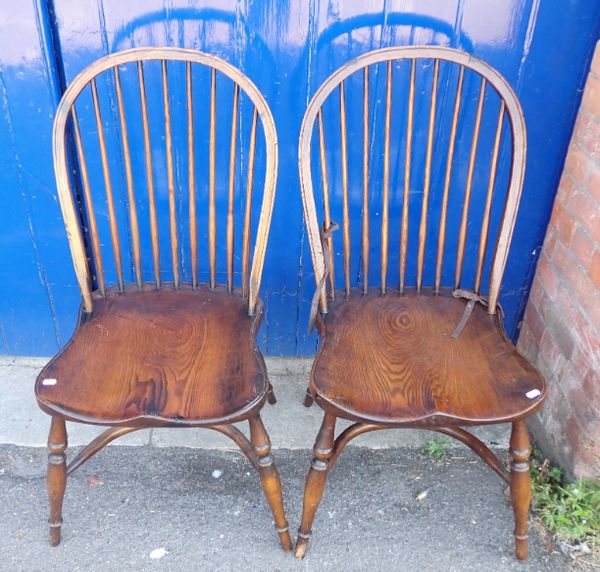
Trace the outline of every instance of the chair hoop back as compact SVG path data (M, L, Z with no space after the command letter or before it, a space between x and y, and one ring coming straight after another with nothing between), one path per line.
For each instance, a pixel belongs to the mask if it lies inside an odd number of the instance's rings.
M348 183L348 156L345 80L356 72L363 71L363 161L362 246L361 254L363 290L367 292L369 265L369 174L368 145L370 101L369 96L369 66L387 63L387 79L385 101L385 130L383 180L381 276L381 292L385 293L388 261L387 240L389 220L388 215L390 124L392 93L392 64L399 60L409 60L411 65L409 84L406 95L408 100L406 154L400 249L400 293L404 293L408 218L408 205L411 182L410 176L416 60L433 60L433 83L430 106L421 217L419 231L416 283L418 291L422 288L429 188L431 181L431 157L435 130L437 85L441 61L459 65L459 72L446 170L445 195L442 209L435 283L435 291L439 292L445 234L447 193L450 181L464 70L477 74L481 79L460 229L455 289L460 287L470 196L479 132L487 85L493 88L501 101L490 170L490 180L479 250L474 291L479 292L486 250L490 211L504 115L508 116L512 137L511 167L506 198L490 269L489 282L489 313L495 312L513 231L525 173L526 132L523 114L518 99L508 82L490 65L466 53L451 48L410 46L379 49L362 55L336 70L319 88L309 104L302 123L299 144L299 170L304 209L317 285L325 283L324 276L329 275L329 296L333 299L335 290L331 237L323 238L318 220L313 185L311 158L313 131L318 130L324 207L323 232L327 233L332 223L329 207L329 187L326 164L322 105L337 88L340 98L341 179L343 194L342 238L344 245L345 291L348 296L350 285L350 243ZM320 294L320 310L327 313L327 289L323 288ZM324 257L332 257L327 265Z
M120 242L105 143L95 78L104 72L113 71L129 206L128 214L137 286L142 287L138 221L133 190L134 185L119 66L137 62L143 127L155 285L161 287L160 252L154 194L153 172L143 63L154 59L162 62L162 88L169 201L170 243L173 271L173 283L176 288L180 286L178 229L173 154L173 144L167 61L185 62L186 68L187 153L190 206L190 235L192 287L198 282L195 208L194 129L193 119L192 64L200 64L209 68L211 73L210 102L210 145L208 242L210 263L210 288L216 287L216 217L215 213L216 97L216 77L218 71L234 83L233 94L228 193L227 240L227 284L230 292L233 288L233 201L239 95L242 90L254 106L249 150L242 252L242 291L248 302L248 313L253 315L257 305L274 199L278 158L277 137L273 117L264 97L252 81L234 66L217 57L189 49L163 47L130 49L105 56L84 69L67 88L57 109L53 133L53 154L58 193L76 274L86 312L92 312L92 276L82 230L81 214L76 207L71 183L66 132L71 118L87 215L87 223L99 292L103 296L105 288L100 247L90 189L90 185L75 106L78 97L86 87L91 86L107 200L111 239L120 290L124 289ZM252 192L257 125L260 119L264 134L266 161L261 209L250 270L251 216Z

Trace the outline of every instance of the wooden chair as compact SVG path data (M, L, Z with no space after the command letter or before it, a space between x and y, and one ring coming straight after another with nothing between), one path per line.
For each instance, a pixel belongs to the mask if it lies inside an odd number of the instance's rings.
M344 447L354 438L366 432L391 428L420 428L445 434L465 443L510 485L515 521L516 556L522 560L527 558L527 521L530 502L529 458L530 444L525 419L541 407L546 387L540 373L519 354L505 334L498 298L521 193L525 166L526 136L523 115L516 96L505 79L489 65L465 53L442 47L397 47L368 52L335 71L317 91L306 111L299 141L299 163L303 201L317 286L312 311L322 341L312 369L305 405L310 406L314 400L325 412L305 486L303 512L295 554L302 559L307 549L313 520L324 490L326 478ZM461 427L511 422L511 473L485 444ZM319 131L314 153L320 166L314 182L311 167L313 130ZM354 422L336 437L335 428L338 417ZM336 288L335 270L339 252L341 270L341 289ZM500 188L499 164L504 167L504 193ZM340 220L341 248L333 239ZM317 217L317 197L323 213L321 229ZM395 164L401 183L396 185L391 174ZM495 247L488 249L489 238L497 229ZM392 259L397 278L391 288ZM348 101L355 101L351 113L346 112ZM351 233L351 221L360 229ZM350 252L360 252L353 262ZM313 195L313 184L322 191Z
M41 372L34 387L39 406L52 417L49 438L48 486L50 505L50 545L60 544L62 506L67 476L114 439L131 432L150 427L200 427L220 432L235 442L258 471L284 550L292 550L283 504L280 481L273 460L269 438L259 414L266 400L276 402L256 340L263 313L259 292L275 190L277 163L277 138L272 114L257 87L237 69L219 58L192 50L172 48L139 48L111 54L88 66L67 89L56 113L53 144L58 193L83 302L76 330L70 342ZM258 124L264 132L264 189L252 261L251 254L254 174ZM109 427L66 465L67 430L65 420ZM217 85L227 98L226 153L220 153L217 144ZM76 114L76 103L85 91L92 105L79 104L81 114L90 116L89 138L94 138L100 158L94 163L85 151L86 135ZM163 235L169 245L170 267L165 273L159 238L160 196L168 197L168 226ZM246 164L240 162L242 104L252 116ZM112 130L102 113L100 76L113 106L114 118ZM94 177L89 175L94 165L103 175L105 200L94 203ZM198 149L206 144L208 151L207 181L197 177ZM206 105L197 113L199 95L193 89L201 72L207 80ZM69 164L77 160L81 177L81 195L75 198ZM147 179L143 194L132 173L136 156ZM117 141L123 159L110 160L110 135ZM113 189L117 172L124 173L121 202ZM194 132L200 121L207 126L208 137L198 143ZM158 122L165 142L152 145L151 132ZM169 89L169 75L180 79L178 100ZM217 268L217 237L225 237L221 266ZM248 420L251 440L231 424ZM162 104L159 116L149 114L153 97ZM150 69L157 73L152 92L144 75ZM227 206L218 234L217 204ZM228 175L218 175L219 154L228 166ZM109 266L116 279L116 286L109 286L104 270ZM187 198L188 220L180 220L182 198ZM69 157L68 138L73 135L77 158ZM198 228L199 216L208 211L206 230ZM200 250L198 236L207 236L207 255ZM157 173L161 151L164 155L162 184ZM130 144L135 127L143 145ZM144 241L152 246L144 269ZM202 263L207 266L208 283L201 283ZM199 184L203 182L206 200L200 203ZM147 222L137 212L143 207L149 213ZM105 242L112 245L113 259L104 249ZM226 284L217 284L218 272L226 277ZM248 172L243 183L239 180L242 168ZM149 237L139 231L147 223ZM125 229L118 214L126 214ZM109 236L100 236L102 223ZM177 142L173 133L185 134ZM189 258L183 247L187 238Z

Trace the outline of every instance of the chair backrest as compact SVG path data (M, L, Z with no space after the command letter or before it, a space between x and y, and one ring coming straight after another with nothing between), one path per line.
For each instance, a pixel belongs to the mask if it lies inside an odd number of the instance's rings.
M139 48L118 52L99 59L80 73L67 89L57 109L53 135L54 164L60 202L85 312L93 311L93 291L104 297L109 281L104 274L114 277L118 290L123 291L127 282L134 282L139 289L148 284L178 288L186 281L196 288L202 275L198 258L205 266L210 288L216 288L218 263L229 293L240 281L242 295L248 299L248 311L252 316L257 304L275 192L278 155L276 131L272 115L258 88L236 68L222 59L193 50L176 48ZM170 270L165 281L165 263L161 259L161 231L169 235ZM255 165L264 154L264 170L257 179ZM262 199L257 225L253 201ZM224 223L218 224L217 205L222 205ZM200 252L199 239L207 239L206 255ZM160 212L159 198L165 197L165 212ZM71 167L77 167L80 178L71 177ZM206 219L206 228L198 228L201 217ZM68 153L71 137L76 153ZM253 192L262 181L263 193ZM151 280L143 280L152 266ZM151 84L145 76L157 76ZM168 229L161 230L161 217ZM227 105L216 104L226 97ZM218 261L217 252L225 255ZM206 89L196 89L201 83ZM254 256L250 256L254 241Z
M443 287L461 288L472 277L472 290L479 294L487 289L490 314L495 311L522 188L525 167L526 135L523 115L518 100L506 80L489 65L464 52L444 47L410 47L384 48L364 54L338 69L325 81L313 97L304 116L299 143L299 167L304 208L317 284L327 282L320 299L322 311L327 311L327 300L335 298L337 258L343 269L343 290L347 297L354 286L361 286L364 294L374 282L386 294L391 275L398 271L397 284L401 295L409 285L419 291L429 285L437 295ZM336 219L342 231L334 236L326 232ZM321 241L316 199L323 214L321 218L325 238ZM313 157L320 165L314 183L311 162ZM311 144L317 123L318 144ZM487 238L496 232L495 245ZM361 232L351 232L352 222ZM380 271L373 281L374 266ZM389 259L398 261L392 270ZM314 194L313 186L322 191Z

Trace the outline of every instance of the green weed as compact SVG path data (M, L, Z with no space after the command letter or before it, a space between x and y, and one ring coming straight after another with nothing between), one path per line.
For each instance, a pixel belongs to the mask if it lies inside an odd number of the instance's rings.
M534 451L531 473L532 481L533 509L548 529L558 540L572 545L585 543L591 548L600 546L600 485L591 481L582 479L572 483L566 482L564 472L561 468L551 465L548 460L542 460L539 451Z
M422 454L426 456L431 460L440 460L444 458L450 446L449 440L441 439L427 439L421 446L419 450Z

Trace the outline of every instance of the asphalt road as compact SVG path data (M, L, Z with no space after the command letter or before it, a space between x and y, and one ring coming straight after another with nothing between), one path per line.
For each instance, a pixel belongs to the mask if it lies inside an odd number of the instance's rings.
M348 447L333 470L315 522L313 537L306 559L300 562L280 550L268 507L253 468L240 454L196 449L110 446L82 467L69 480L64 508L63 543L57 548L49 548L46 541L45 449L0 445L0 569L10 571L186 571L191 570L298 571L471 570L484 571L568 570L568 561L561 554L551 550L536 526L530 530L530 561L523 565L513 557L512 533L513 521L503 482L468 450L452 449L444 461L432 461L410 448L377 450ZM303 485L310 452L275 450L275 457L282 477L289 521L294 535L299 521Z

